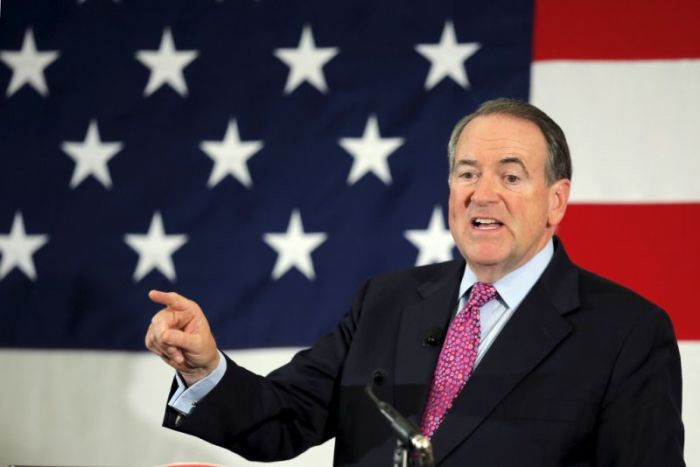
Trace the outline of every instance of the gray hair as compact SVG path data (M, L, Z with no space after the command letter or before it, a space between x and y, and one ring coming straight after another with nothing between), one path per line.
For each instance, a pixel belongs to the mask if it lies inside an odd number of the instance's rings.
M505 98L499 98L482 103L475 112L464 117L457 122L451 134L448 144L448 151L450 174L453 170L455 161L455 152L458 139L465 126L477 117L498 114L506 115L534 123L541 131L545 139L547 147L547 159L545 167L545 177L547 184L551 185L559 179L571 179L572 173L572 164L569 150L563 130L546 114L538 108L527 102Z

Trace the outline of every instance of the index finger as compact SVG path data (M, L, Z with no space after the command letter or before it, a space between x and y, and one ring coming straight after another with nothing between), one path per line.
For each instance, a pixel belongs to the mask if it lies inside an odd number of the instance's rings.
M164 305L173 310L185 310L190 308L190 301L184 297L174 292L164 292L156 290L152 290L147 294L151 300L157 303Z

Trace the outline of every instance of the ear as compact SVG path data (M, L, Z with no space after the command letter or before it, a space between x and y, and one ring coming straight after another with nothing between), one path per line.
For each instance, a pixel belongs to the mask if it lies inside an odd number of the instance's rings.
M548 226L552 226L556 227L563 219L568 203L570 193L571 183L570 179L560 179L553 184L548 188L549 192L549 209L547 221Z

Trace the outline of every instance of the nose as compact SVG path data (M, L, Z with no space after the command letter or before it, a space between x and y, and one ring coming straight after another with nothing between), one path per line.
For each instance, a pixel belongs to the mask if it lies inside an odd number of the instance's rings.
M479 179L474 186L474 191L471 197L471 201L477 204L488 204L497 202L499 197L498 187L498 183L495 177L484 174Z

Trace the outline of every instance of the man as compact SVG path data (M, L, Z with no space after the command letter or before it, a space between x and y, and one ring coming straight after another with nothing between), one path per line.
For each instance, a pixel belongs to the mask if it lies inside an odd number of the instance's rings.
M335 466L388 466L394 445L392 433L363 391L376 368L384 368L385 383L377 388L378 395L421 425L422 432L432 439L436 466L682 466L681 378L678 349L671 323L663 311L632 292L572 265L555 233L565 213L570 191L571 163L564 133L547 115L528 103L500 99L488 102L456 124L449 145L450 174L449 227L463 259L386 275L367 281L335 331L265 378L252 374L219 353L203 313L195 303L176 294L152 291L149 298L167 307L155 316L146 336L146 346L177 370L181 380L174 384L164 424L260 461L288 458L335 436ZM446 329L442 347L436 343L444 337L433 329Z

